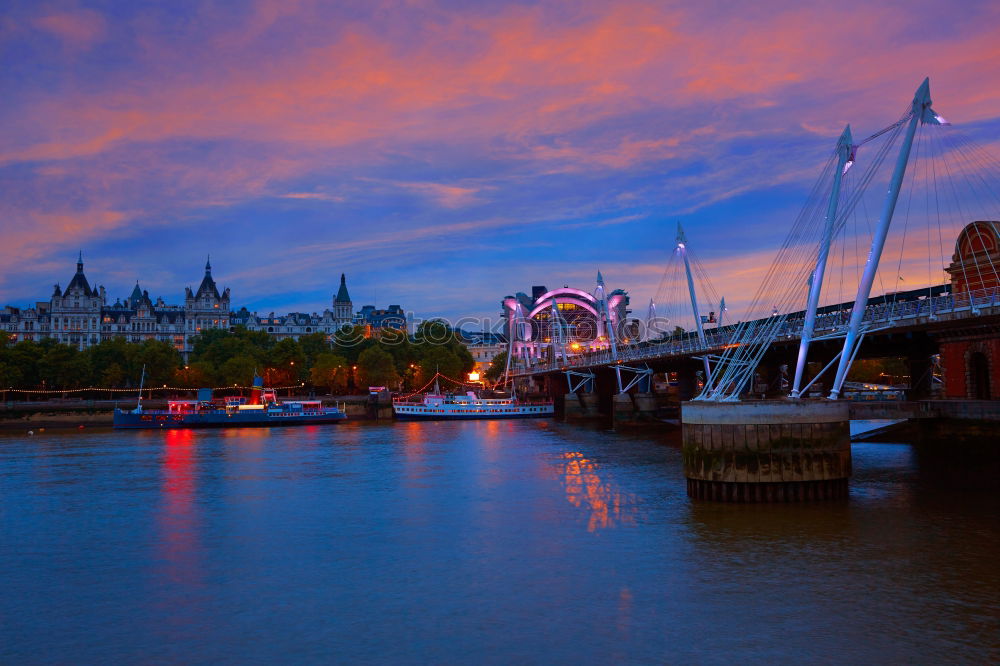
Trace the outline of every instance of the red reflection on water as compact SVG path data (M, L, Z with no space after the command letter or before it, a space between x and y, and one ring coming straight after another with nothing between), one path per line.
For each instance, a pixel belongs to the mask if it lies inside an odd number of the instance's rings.
M577 452L567 452L562 455L565 462L563 474L565 488L568 500L572 505L589 511L588 532L620 525L634 525L638 509L634 495L618 492L609 484L603 483L597 473L597 465Z
M168 564L166 573L170 580L177 583L191 584L197 582L200 571L196 557L199 546L197 534L197 520L195 500L196 481L195 464L195 435L191 430L177 429L164 432L164 452L162 462L162 502L157 522L160 528L160 537L157 542L160 558Z

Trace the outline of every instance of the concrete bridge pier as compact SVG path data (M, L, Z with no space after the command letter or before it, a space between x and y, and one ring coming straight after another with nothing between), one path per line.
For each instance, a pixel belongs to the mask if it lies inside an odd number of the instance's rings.
M599 402L598 395L593 392L580 391L575 393L566 393L564 397L564 417L567 421L596 419L601 417L599 409Z
M688 494L691 498L729 502L790 502L838 499L847 497L851 464L849 406L846 402L773 400L731 403L688 402L682 404L682 433L684 466Z
M659 422L656 417L658 406L657 396L650 392L621 393L613 396L613 427L640 427Z

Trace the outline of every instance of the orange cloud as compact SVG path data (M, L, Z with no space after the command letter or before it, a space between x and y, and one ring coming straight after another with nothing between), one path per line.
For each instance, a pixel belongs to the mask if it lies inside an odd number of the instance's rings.
M657 2L571 3L555 6L443 9L430 2L329 17L329 3L266 1L243 13L209 3L180 28L161 29L154 13L130 22L138 46L131 66L109 68L107 77L76 80L59 90L35 92L8 100L8 129L0 138L0 166L33 163L32 195L7 208L8 219L24 231L15 247L35 247L109 233L131 222L128 210L161 221L207 205L226 206L264 197L342 202L342 183L381 183L408 190L447 213L481 202L485 192L502 204L502 186L555 174L618 172L698 161L699 169L666 174L655 196L674 215L747 192L812 179L823 155L778 151L772 140L809 132L829 135L830 144L849 120L860 137L895 120L924 74L930 74L937 108L956 123L995 117L1000 106L1000 7L984 8L973 23L950 12L948 31L924 27L921 39L906 39L907 30L923 16L909 7L845 6L786 7L776 3L719 10L713 3L672 6ZM40 16L29 23L77 50L105 41L109 20L88 9ZM375 168L407 159L435 168L448 149L464 155L456 164L503 162L501 175L469 179L455 169L391 179ZM294 182L299 176L337 168L341 182L328 189ZM482 226L457 224L410 232L420 241L442 232L476 234ZM546 198L529 224L566 214ZM61 235L74 210L94 211L77 218L78 235ZM176 149L189 144L202 146L194 158ZM16 250L4 248L0 257L17 263Z

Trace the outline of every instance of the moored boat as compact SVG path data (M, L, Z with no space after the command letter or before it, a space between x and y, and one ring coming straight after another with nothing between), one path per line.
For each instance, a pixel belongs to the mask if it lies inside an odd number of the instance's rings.
M143 410L140 399L135 410L114 409L113 426L119 429L156 429L311 425L336 423L346 418L345 411L337 407L324 406L320 400L295 400L279 401L273 389L264 389L260 377L255 377L250 399L239 397L213 398L211 389L199 389L197 400L170 400L166 410Z
M551 416L554 412L554 404L550 401L530 401L518 399L515 395L504 397L482 397L474 391L467 391L463 394L441 392L436 375L434 391L426 394L417 394L393 399L393 410L396 418L402 420L454 420L527 418Z

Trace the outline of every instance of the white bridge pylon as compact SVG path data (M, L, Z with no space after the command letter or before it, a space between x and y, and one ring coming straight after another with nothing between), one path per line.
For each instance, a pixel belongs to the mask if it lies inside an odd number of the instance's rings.
M991 209L1000 199L982 171L996 164L959 138L941 154L964 161L961 172L929 160L935 142L949 138L936 132L916 132L922 126L949 125L932 108L928 79L923 80L901 119L855 144L850 126L846 126L831 156L756 293L742 323L737 325L698 401L737 401L753 378L766 351L778 337L799 333L799 351L790 393L791 399L801 398L823 373L837 367L828 398L837 400L866 334L874 333L879 309L885 307L891 312L906 277L927 285L929 300L938 278L933 278L932 220L937 219L937 242L945 265L951 257L944 257L943 223L991 218L969 216L996 212ZM839 245L840 289L851 289L852 307L836 311L818 308L824 290L838 290L837 281L830 278L834 242ZM844 338L843 349L806 383L806 370L812 341ZM893 242L898 244L899 260L878 272L892 221L904 184L909 192L900 208L903 230ZM926 232L926 278L920 275L914 258L904 253L908 229L910 239L918 238L917 231ZM869 189L876 176L883 177L892 168L873 231L865 202L868 189L875 198L880 187ZM860 147L882 137L858 177L848 176ZM955 173L967 175L969 190L978 198L985 188L988 210L982 210L981 202L962 198L954 178ZM913 149L912 162L924 167L925 190L914 196L917 166L907 171ZM880 280L883 303L876 303L871 295L875 280ZM855 220L854 234L848 235L845 226L849 218ZM867 255L861 255L863 245L858 240L871 239ZM854 255L848 254L848 239L854 239ZM929 224L918 230L921 212ZM898 155L893 163L890 156L898 140ZM836 303L844 301L848 294L838 294ZM938 188L939 178L951 188ZM879 328L891 326L891 318ZM943 268L954 275L956 268ZM816 337L817 327L825 331Z
M863 337L861 326L865 311L903 182L911 149L918 124L941 125L942 120L933 109L929 89L929 79L925 78L915 94L907 127L872 242L868 257L859 285L832 389L829 398L837 399L840 393L848 371L860 346Z

